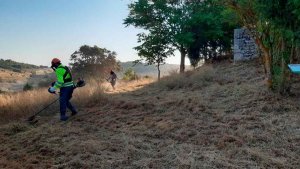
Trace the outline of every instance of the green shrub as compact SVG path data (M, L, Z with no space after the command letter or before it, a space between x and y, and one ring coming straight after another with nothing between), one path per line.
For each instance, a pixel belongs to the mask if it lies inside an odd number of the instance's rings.
M0 90L0 94L3 94L7 92L4 91Z
M150 79L152 77L148 75L145 75L144 78L146 79Z
M32 85L31 85L27 83L26 83L23 88L23 92L24 91L32 90L33 89Z
M125 72L123 78L123 80L131 81L134 80L138 80L138 76L132 68L128 68Z

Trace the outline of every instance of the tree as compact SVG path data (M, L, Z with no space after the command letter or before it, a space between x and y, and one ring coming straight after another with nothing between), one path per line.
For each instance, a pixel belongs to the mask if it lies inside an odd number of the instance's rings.
M265 73L268 87L272 87L272 83L271 62L271 57L269 52L269 48L263 43L263 40L261 35L258 31L259 27L263 30L269 30L265 27L268 26L265 21L260 20L259 16L259 12L257 10L256 6L258 5L258 1L256 0L224 0L224 4L230 9L234 11L238 16L239 22L248 29L250 30L251 35L254 39L257 45L262 52L263 53L264 65Z
M158 73L158 80L160 80L160 65L165 64L165 60L168 56L173 55L174 49L170 46L169 45L167 39L165 39L162 33L150 32L152 33L147 34L143 33L138 35L140 37L139 38L138 42L142 42L142 44L141 45L134 48L138 51L138 55L139 55L141 59L137 62L144 60L145 60L148 65L154 65L157 67ZM161 36L156 36L159 35Z
M187 5L189 6L190 13L190 18L188 21L188 30L192 33L194 41L189 45L187 49L189 58L192 66L197 66L198 62L203 59L206 61L209 60L216 60L220 59L224 57L227 58L232 55L232 37L234 32L234 28L238 27L238 22L236 22L236 15L232 12L228 11L219 1L213 0L205 0L199 1L193 0L195 1L189 1Z
M296 53L300 48L299 40L300 40L299 32L300 28L299 23L299 12L297 15L297 11L299 11L299 1L289 1L285 0L277 1L274 0L270 1L262 0L257 2L258 4L257 11L259 11L260 20L266 21L268 30L257 30L262 33L263 42L269 49L271 60L271 71L273 84L272 87L277 90L281 93L289 92L289 71L287 71L287 64L300 61Z
M225 8L216 0L148 0L139 0L135 2L132 2L129 6L130 13L125 20L124 24L133 26L144 29L152 33L152 36L157 39L161 38L162 33L164 38L167 39L168 46L175 48L181 53L180 72L184 72L185 66L185 58L187 53L192 65L196 66L201 59L205 59L216 58L220 55L230 54L232 41L230 37L232 37L234 24L229 24L234 22L228 22L223 14Z
M116 52L110 51L104 48L100 48L97 46L92 47L87 45L84 45L79 48L79 50L74 52L71 56L70 60L72 60L70 64L72 68L72 70L82 75L89 76L98 75L101 77L105 77L105 74L108 74L110 70L120 70L120 66L119 61L116 60L116 56L117 56Z
M186 31L185 26L186 18L188 18L185 6L184 7L185 0L171 0L173 1L165 0L139 0L135 2L132 2L129 6L130 13L129 13L128 17L124 20L124 24L128 26L132 25L136 27L144 29L151 32L163 32L163 37L169 40L168 43L179 50L181 54L180 73L184 72L185 66L185 57L187 53L186 46L194 40L191 37L191 33ZM152 36L156 36L157 39L160 34L152 34Z

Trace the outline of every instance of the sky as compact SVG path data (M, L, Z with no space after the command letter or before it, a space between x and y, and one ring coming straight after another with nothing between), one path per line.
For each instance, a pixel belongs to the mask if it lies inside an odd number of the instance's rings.
M117 52L117 59L123 62L128 61L132 61L138 59L137 52L132 48L138 45L136 34L143 31L131 26L126 28L123 22L129 12L127 6L132 0L0 0L0 59L11 59L20 62L49 66L52 58L56 57L61 59L63 63L69 63L70 56L74 51L78 50L80 46L85 45L96 46L104 48ZM178 55L177 55L168 59L166 63L177 64L181 63Z

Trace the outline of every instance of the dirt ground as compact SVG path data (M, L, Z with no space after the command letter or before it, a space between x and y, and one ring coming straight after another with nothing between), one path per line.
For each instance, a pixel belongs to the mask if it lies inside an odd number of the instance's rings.
M128 84L119 84L114 92L107 86L106 94L102 96L101 102L88 104L80 108L80 113L67 122L59 122L57 116L40 117L39 122L33 126L23 122L15 122L0 126L0 168L94 168L113 169L150 168L165 169L228 168L300 168L300 117L299 94L292 96L281 96L268 90L264 84L263 69L254 61L249 63L221 63L214 65L207 65L194 72L188 72L183 75L164 78L161 82L135 82ZM292 91L300 90L296 87Z

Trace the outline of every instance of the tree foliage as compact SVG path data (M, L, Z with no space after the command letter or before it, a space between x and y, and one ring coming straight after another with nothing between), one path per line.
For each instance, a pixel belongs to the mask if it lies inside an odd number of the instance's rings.
M165 46L169 46L180 51L181 55L181 66L180 71L184 72L184 59L187 54L192 65L196 67L200 59L216 59L221 56L231 55L233 30L239 26L248 28L251 34L260 50L263 57L266 78L269 87L284 92L289 88L289 73L287 70L287 64L292 63L298 63L300 59L300 30L299 26L300 16L300 0L138 0L133 2L129 6L130 12L124 23L127 25L132 25L139 28L145 29L150 37L144 38L143 43L152 39L160 39L162 33L167 40L160 45ZM141 48L149 50L152 45L145 45Z
M116 58L117 55L116 52L111 51L104 48L100 48L97 46L93 46L93 47L86 45L84 45L80 47L78 51L76 51L72 54L70 59L71 61L70 65L71 65L73 71L85 76L98 76L103 77L111 71L109 70L120 70L120 65Z
M130 25L147 30L150 35L155 39L163 38L167 40L167 44L163 43L163 46L171 46L179 51L181 55L180 72L183 72L185 68L184 63L187 53L191 62L195 66L201 58L209 59L230 52L231 42L233 40L228 37L233 31L232 20L229 23L224 14L225 8L215 0L143 0L139 0L131 3L129 7L130 12L123 24ZM168 55L172 55L171 51Z
M163 34L161 33L157 33L158 36L153 35L153 32L152 32L148 34L143 33L138 35L138 42L142 43L141 45L134 48L138 51L138 55L139 55L141 59L137 62L143 61L147 61L145 62L149 65L154 65L157 67L158 73L158 80L160 80L160 66L164 64L165 64L165 60L168 56L173 55L174 50L168 43L167 39L165 39Z
M168 39L168 43L173 46L177 48L181 53L181 67L180 69L182 73L184 70L184 58L186 55L186 47L189 42L193 40L189 37L191 37L189 33L184 31L185 23L184 25L185 19L185 14L184 3L183 1L175 0L171 1L167 0L139 0L135 2L132 2L129 6L130 13L126 19L125 18L124 24L128 25L132 25L136 27L144 29L151 32L162 32L164 38ZM151 34L156 37L161 36L160 34Z
M228 11L225 7L215 0L205 0L203 1L189 1L189 6L191 15L188 24L188 30L192 33L194 41L188 47L188 56L190 60L192 66L196 67L200 59L208 60L216 60L222 57L227 57L232 54L232 38L234 30L238 25L236 21L236 15L232 12Z

